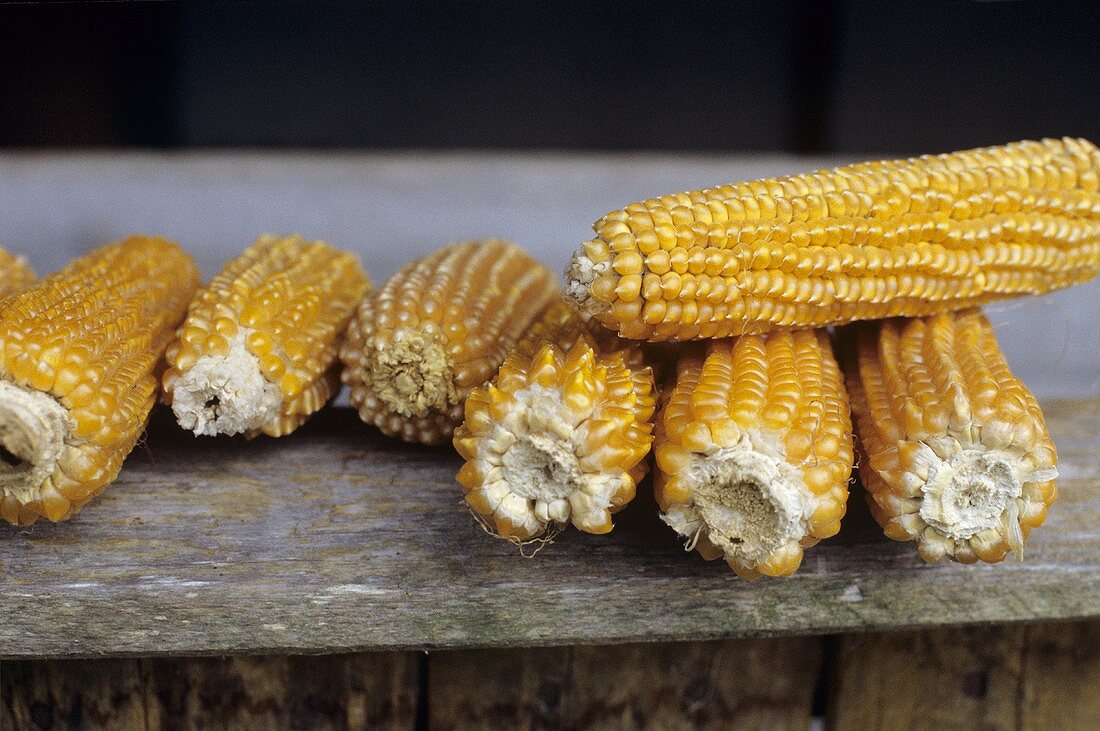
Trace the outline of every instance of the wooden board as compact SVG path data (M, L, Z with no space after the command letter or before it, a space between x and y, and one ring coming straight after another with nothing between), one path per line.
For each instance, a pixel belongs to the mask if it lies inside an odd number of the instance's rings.
M688 643L666 643L442 652L430 656L427 690L430 728L442 729L512 728L621 729L648 728L671 729L806 729L811 724L813 693L821 666L821 638L791 637L729 640Z
M233 729L237 731L276 729L413 729L418 709L421 656L411 653L359 653L322 656L65 660L50 661L32 660L4 661L0 667L0 728L7 729Z
M980 628L957 628L912 632L842 636L833 661L831 691L827 705L828 727L839 730L979 728L986 729L1094 729L1100 726L1100 701L1095 690L1100 687L1100 621L1078 623Z
M16 660L0 661L0 729L77 729L274 728L345 729L577 729L705 728L806 729L815 713L832 729L1095 729L1100 723L1100 620L1080 622L961 628L818 637L757 638L676 643L444 651L435 653L359 653L313 656Z
M0 529L0 655L8 657L329 652L374 649L442 648L662 641L1096 617L1100 608L1100 399L1046 403L1048 417L1061 457L1060 498L1045 527L1033 533L1026 560L993 566L923 565L911 545L884 540L856 497L841 535L808 552L802 570L791 579L741 582L724 566L684 552L671 530L658 521L648 490L619 517L616 531L602 538L569 531L532 559L520 557L511 545L488 538L459 505L459 489L452 479L459 462L449 450L408 447L379 437L348 410L327 410L297 434L282 440L197 439L181 432L159 411L144 447L132 454L119 480L72 522Z

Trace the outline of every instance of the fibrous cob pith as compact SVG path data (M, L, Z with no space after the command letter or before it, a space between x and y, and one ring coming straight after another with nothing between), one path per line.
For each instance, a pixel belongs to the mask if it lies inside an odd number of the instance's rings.
M0 248L0 299L23 291L32 285L37 279L36 275L23 256L13 254Z
M364 421L378 427L383 433L412 442L435 444L447 441L462 418L464 401L472 389L491 378L508 353L539 313L561 294L555 275L519 247L497 238L451 245L408 264L376 291L364 299L350 325L341 357L346 366L341 377L351 387L350 400Z
M1000 562L1010 549L1020 555L1030 529L1042 524L1055 497L1056 454L1038 403L1024 385L1011 374L988 320L976 309L918 319L895 319L852 327L847 334L853 341L846 369L863 460L859 468L873 514L891 539L917 541L920 554L929 563L947 557L962 562Z
M742 578L793 574L801 562L803 549L837 533L844 514L853 459L850 413L842 377L825 331L782 331L761 335L745 335L734 340L718 340L686 350L677 366L676 380L659 417L654 449L657 463L656 494L664 519L708 560L722 556Z
M280 436L290 433L327 402L339 387L338 347L345 327L370 284L354 255L338 251L324 242L311 242L296 236L281 239L267 234L230 263L196 296L167 354L169 367L164 376L164 395L182 427L199 435L236 434Z
M54 521L64 519L102 491L115 477L143 430L156 397L157 375L163 354L199 282L199 273L190 257L174 244L159 238L134 237L93 251L24 292L0 302L0 437L6 455L0 466L0 516L14 524L28 524L43 516Z
M611 516L634 498L636 485L646 472L655 406L653 372L643 363L641 349L593 331L572 308L559 301L552 305L504 362L493 382L474 390L466 403L464 423L454 432L454 445L466 462L458 474L467 504L493 533L518 542L540 538L569 524L589 533L606 533L612 529Z
M1086 140L1050 139L898 161L872 162L813 173L723 186L652 199L607 214L594 225L597 236L578 249L567 272L569 298L625 337L657 341L711 338L790 327L809 327L902 315L927 315L1018 295L1042 293L1094 277L1100 270L1100 151Z

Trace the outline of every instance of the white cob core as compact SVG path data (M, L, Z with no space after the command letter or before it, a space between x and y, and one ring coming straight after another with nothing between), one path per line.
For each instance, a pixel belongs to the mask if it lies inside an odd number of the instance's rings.
M503 474L513 493L531 500L550 502L567 497L582 486L584 478L572 444L550 436L529 433L521 437L507 450L502 459Z
M692 503L676 506L661 518L681 534L692 539L703 536L721 550L727 558L747 564L759 563L778 550L800 541L807 534L807 524L812 513L812 501L799 471L780 457L774 445L758 435L754 440L745 435L733 447L717 448L698 456L684 477L691 491Z
M586 255L582 246L575 252L565 272L566 282L564 293L564 299L586 315L597 316L608 309L607 303L600 302L591 295L590 286L598 276L609 268L609 263L596 264Z
M927 524L953 539L966 539L983 530L1000 527L1004 520L1005 513L1021 494L1022 486L1012 462L1018 462L1006 453L972 449L959 452L946 461L941 460L929 468L929 479L922 488L924 497L921 503L920 515Z
M0 381L0 458L0 490L15 497L22 504L33 502L38 496L39 487L53 472L72 430L67 410L48 394L5 381Z
M267 380L261 371L259 360L246 348L246 337L251 331L242 327L235 337L229 340L229 352L223 356L208 355L199 358L192 367L179 378L172 392L172 408L180 426L199 435L235 434L253 431L278 415L282 400L282 394L277 385Z

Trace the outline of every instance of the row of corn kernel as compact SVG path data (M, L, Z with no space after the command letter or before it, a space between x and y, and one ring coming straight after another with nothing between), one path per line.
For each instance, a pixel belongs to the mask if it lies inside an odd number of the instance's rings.
M816 327L865 319L934 314L1022 294L1036 294L1090 279L1100 270L1100 150L1084 139L1023 141L1009 145L912 159L859 164L833 170L699 190L640 202L609 213L593 225L597 236L577 249L568 271L568 294L580 308L627 337L654 341L716 338L780 328Z
M340 389L340 342L354 315L344 374L359 405L391 395L408 396L410 382L422 391L446 394L422 413L395 408L382 429L414 441L433 442L449 439L470 390L494 373L511 346L558 293L553 275L519 248L502 241L465 242L410 264L375 295L364 299L371 285L354 257L321 242L263 236L196 293L199 275L190 257L164 239L134 237L96 250L36 285L25 260L0 251L0 367L0 516L13 523L66 519L113 480L142 431L155 399L161 358L166 357L162 394L183 427L198 434L288 435Z

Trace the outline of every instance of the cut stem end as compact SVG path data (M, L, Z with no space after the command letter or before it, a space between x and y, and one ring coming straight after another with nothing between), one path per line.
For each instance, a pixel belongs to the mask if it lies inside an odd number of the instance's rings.
M67 410L48 394L5 381L0 381L0 456L0 491L15 498L24 505L35 501L39 496L41 485L53 472L71 433Z
M411 332L395 342L373 350L370 359L370 372L377 396L391 410L405 417L425 417L432 411L445 411L457 397L452 364L445 348L446 343L438 333Z
M278 415L283 396L277 385L267 380L260 369L259 360L247 350L242 336L231 342L229 353L223 356L203 356L185 373L179 378L172 395L172 408L180 426L198 435L234 434L252 432Z
M800 541L805 536L810 509L806 492L795 470L785 462L753 448L744 441L733 447L718 449L712 454L699 457L687 477L691 488L695 514L688 524L696 524L693 535L698 535L701 528L709 541L722 551L727 559L746 566L758 565L781 548Z

